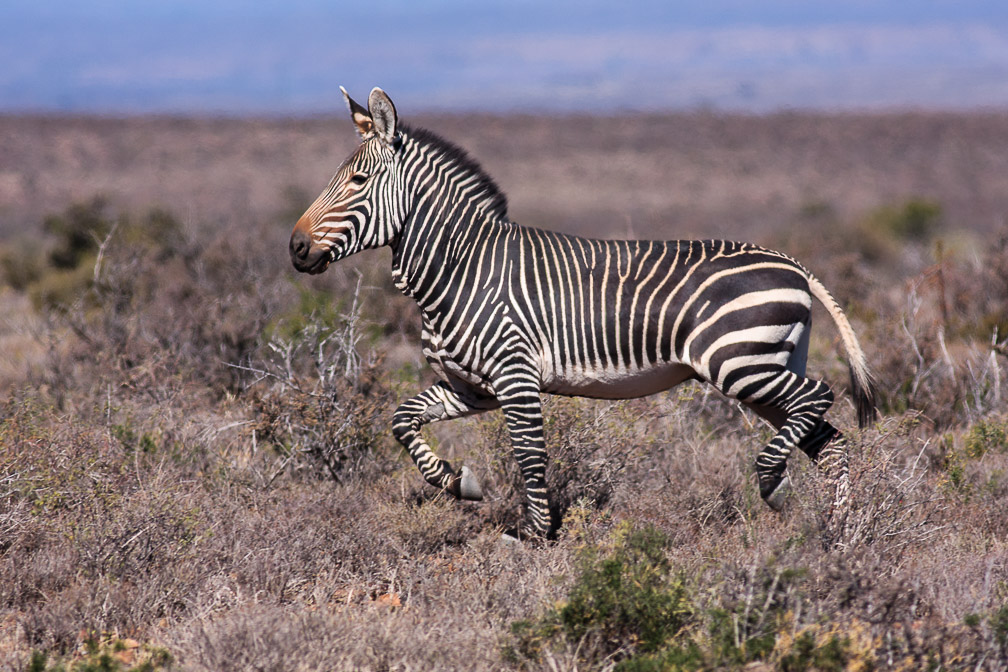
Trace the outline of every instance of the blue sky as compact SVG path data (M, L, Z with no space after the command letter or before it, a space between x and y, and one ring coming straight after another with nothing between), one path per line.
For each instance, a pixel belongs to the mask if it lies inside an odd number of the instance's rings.
M567 111L603 112L708 107L762 111L784 108L850 109L907 107L1008 108L1008 3L1001 1L879 1L715 0L675 3L651 0L637 2L453 0L336 3L317 0L180 0L173 2L110 0L5 0L0 5L0 112L49 111L116 113L199 113L308 115L342 110L339 84L361 99L377 84L410 110Z

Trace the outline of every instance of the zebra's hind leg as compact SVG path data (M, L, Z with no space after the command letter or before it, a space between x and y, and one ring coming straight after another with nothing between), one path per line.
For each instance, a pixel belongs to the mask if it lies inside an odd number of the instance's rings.
M818 467L834 486L834 499L832 506L833 512L842 512L847 506L850 488L847 441L843 434L827 421L821 420L803 440L799 446Z
M849 492L849 483L847 441L843 434L827 421L822 418L797 445L819 469L834 487L835 493L832 508L834 512L842 510L846 506ZM752 410L769 422L779 431L784 424L787 416L779 409L746 404ZM783 491L787 486L787 478L777 490L783 500Z
M777 428L778 432L756 458L756 468L761 497L773 510L780 510L783 506L790 484L785 474L787 459L795 447L801 447L807 452L814 450L818 459L819 451L827 440L819 431L829 425L822 418L833 402L833 393L825 383L803 377L789 370L782 370L771 377L762 377L746 386L750 392L737 395L739 399L759 412Z
M439 382L401 404L394 413L392 431L396 438L406 449L426 481L460 499L477 501L482 499L482 492L478 481L469 469L463 466L457 474L447 462L436 455L421 435L421 428L428 423L462 417L499 407L494 398L457 391L444 382Z

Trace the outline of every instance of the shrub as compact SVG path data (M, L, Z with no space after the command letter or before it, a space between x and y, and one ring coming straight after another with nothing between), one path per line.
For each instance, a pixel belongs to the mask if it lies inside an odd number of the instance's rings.
M128 299L151 271L139 268L138 261L151 254L156 262L162 262L183 250L186 242L178 220L166 210L154 208L136 222L123 212L115 217L111 214L104 198L97 196L90 200L71 204L63 213L50 215L45 218L42 229L49 235L48 252L41 253L33 251L43 245L22 243L8 247L0 257L0 267L7 282L16 289L28 292L37 308L67 310L77 303L87 308L108 307L110 298L122 303L124 297ZM102 273L104 258L118 247L129 248L116 262L128 268L129 272Z
M141 644L135 640L112 637L97 639L92 637L84 641L81 655L67 662L57 660L50 663L48 653L37 650L33 652L27 668L28 672L154 672L171 669L173 662L171 654L164 648Z
M743 570L739 568L731 580L729 592L709 607L707 617L708 625L705 646L708 658L720 665L743 665L750 662L768 659L773 653L780 634L792 629L791 614L800 609L802 585L807 575L806 570L780 566L772 559L760 565L753 565Z
M102 242L114 226L106 214L107 202L102 196L95 196L90 201L71 204L61 215L48 215L43 222L43 230L56 238L55 244L48 254L48 260L52 267L67 270L80 266L86 257L97 252Z
M899 205L889 205L880 207L870 214L865 222L865 228L892 240L910 242L923 242L930 238L939 227L941 221L943 210L940 204L934 201L920 198L912 198Z
M990 625L996 642L1001 652L1002 656L1008 656L1008 604L1004 604L990 617Z
M672 575L666 552L668 539L654 528L635 529L626 524L618 528L611 548L588 547L582 551L579 573L568 593L567 599L537 619L515 622L512 627L516 647L511 653L516 657L536 659L545 647L552 646L559 640L577 648L585 662L627 659L637 654L660 654L686 660L697 655L685 632L694 622L695 611L683 579ZM631 666L624 669L643 669Z
M928 241L940 227L943 210L940 204L934 201L920 198L911 198L902 204L882 206L869 214L858 227L858 245L863 255L869 260L889 262L902 259L901 248L909 244L920 244Z
M851 658L851 640L847 637L832 633L817 638L815 629L807 629L794 639L789 650L782 655L779 662L780 669L784 672L803 672L807 671L826 672L841 672L846 669Z
M664 551L668 541L659 531L649 528L635 531L626 526L617 532L616 543L610 554L601 555L596 551L587 551L582 561L581 574L569 593L567 603L558 609L557 614L561 626L568 640L577 642L589 637L597 637L600 648L611 651L630 650L652 653L680 634L691 620L692 609L681 579L669 579L670 567Z
M921 241L928 239L939 226L943 210L939 203L921 198L913 198L897 207L883 207L875 213L873 219L882 228L898 239Z
M37 278L25 288L38 307L49 314L58 327L68 327L76 338L67 340L59 352L67 358L66 366L100 367L103 377L110 371L127 371L139 367L163 386L193 379L206 383L219 394L238 389L238 373L226 364L245 360L260 342L262 331L290 285L274 281L255 265L255 275L250 275L251 260L246 257L245 247L237 249L234 235L198 241L209 229L188 233L174 215L158 207L137 218L121 212L114 221L97 209L86 217L65 215L54 217L54 231L79 231L85 224L71 226L65 222L92 222L99 211L107 226L92 225L92 231L108 231L93 248L76 243L56 246L82 250L72 268L58 268L49 263L43 265ZM71 206L68 212L77 212L81 206Z
M384 420L391 398L391 391L383 381L377 360L364 361L357 349L362 333L356 292L349 312L338 318L327 310L320 316L315 313L297 320L294 327L277 325L274 336L267 344L264 358L243 368L254 377L250 384L255 417L255 438L271 445L296 469L304 469L340 482L350 475L372 470L376 447L388 434Z
M1008 448L1008 433L1006 433L1006 423L989 420L980 420L971 427L965 437L965 449L966 455L972 458L980 458L989 451L996 450L1004 453Z
M93 270L84 265L66 269L49 269L39 275L37 280L27 287L34 306L65 311L76 301L82 298L85 291L91 286L93 279Z
M45 256L38 249L37 244L32 241L20 240L12 243L7 243L0 250L0 269L4 283L18 291L25 291L42 277Z
M945 528L943 512L947 503L935 490L929 478L928 461L925 457L930 441L920 437L930 427L922 426L919 417L905 417L900 421L886 419L879 424L881 431L871 442L852 443L850 453L850 506L845 512L820 520L819 538L824 548L855 549L872 546L881 557L898 558L909 547L928 544ZM816 505L818 511L829 511L828 498L833 495L823 490Z
M753 663L773 663L781 670L842 670L855 659L869 666L873 658L870 637L859 623L830 626L814 624L798 629L794 615L801 610L805 599L802 590L809 572L781 565L772 560L728 576L728 593L714 597L706 607L697 593L671 565L668 558L669 539L653 528L636 528L621 523L609 545L589 546L582 550L577 573L564 599L536 619L513 622L511 643L503 651L512 663L526 663L550 656L552 651L572 651L578 665L600 669L614 664L617 671L739 669Z

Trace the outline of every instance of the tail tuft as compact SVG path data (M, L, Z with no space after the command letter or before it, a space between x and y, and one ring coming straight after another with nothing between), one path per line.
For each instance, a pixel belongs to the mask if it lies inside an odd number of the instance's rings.
M863 366L856 369L853 365L849 366L851 385L851 393L855 403L859 427L864 428L874 423L877 417L877 394L875 382Z

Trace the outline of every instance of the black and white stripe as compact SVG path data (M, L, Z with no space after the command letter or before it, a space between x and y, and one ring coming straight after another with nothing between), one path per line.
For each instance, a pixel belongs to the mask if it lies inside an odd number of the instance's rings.
M761 494L774 507L781 506L787 457L795 447L834 467L840 504L846 497L846 452L838 431L823 418L834 398L826 384L805 377L812 299L822 301L837 325L850 363L852 389L862 425L874 416L874 391L863 353L838 303L806 269L786 255L750 244L722 241L622 241L594 240L518 226L508 220L506 199L491 179L462 151L430 133L398 125L394 105L380 89L373 90L366 109L345 97L363 142L295 227L290 246L292 261L300 271L321 272L332 262L366 248L391 247L395 285L419 304L423 321L423 352L442 381L405 402L394 414L393 430L429 482L462 498L479 498L479 485L467 469L457 472L433 453L420 434L425 424L501 407L526 484L528 517L523 532L542 535L550 529L541 402L541 392L608 398L638 397L664 390L688 379L701 379L753 409L779 430L755 461Z

